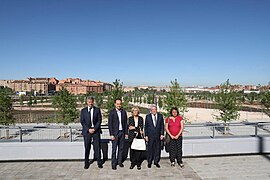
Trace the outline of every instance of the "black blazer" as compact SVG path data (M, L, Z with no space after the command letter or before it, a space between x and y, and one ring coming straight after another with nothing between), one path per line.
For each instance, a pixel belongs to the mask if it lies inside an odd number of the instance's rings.
M153 139L154 138L158 138L159 140L160 136L160 135L164 135L164 122L163 115L159 113L157 113L157 124L155 128L154 126L152 116L151 114L146 115L145 120L145 136L147 136Z
M143 119L140 115L138 118L138 127L134 127L137 129L133 130L135 129L131 130L127 130L129 131L128 136L129 143L130 142L132 142L136 135L136 133L134 132L140 133L140 130L143 130L144 125L143 120ZM128 127L131 126L135 126L135 123L134 116L130 116L132 117L129 117L128 123Z
M114 107L114 109L110 111L108 119L108 124L110 136L116 136L118 134L119 128L119 120L116 109ZM125 135L129 134L128 133L127 122L127 114L125 110L121 110L121 121L123 130Z
M88 111L88 107L86 107L81 110L80 119L81 124L83 128L82 129L82 133L83 135L87 135L89 132L90 127L91 129L90 115ZM101 113L100 108L93 106L93 120L92 120L94 125L95 133L101 133L101 127L102 117Z

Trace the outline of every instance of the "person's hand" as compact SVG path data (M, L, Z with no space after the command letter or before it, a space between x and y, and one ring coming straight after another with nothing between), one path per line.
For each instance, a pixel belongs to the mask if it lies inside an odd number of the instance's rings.
M134 130L135 128L135 126L129 126L129 130Z
M111 140L114 141L115 139L115 137L113 136L111 136Z
M178 139L179 137L179 135L175 136L175 139Z
M140 131L140 134L143 135L143 131Z
M128 139L128 135L126 133L125 138L126 139Z
M160 140L163 140L164 138L164 136L162 134L160 137Z
M146 143L147 142L149 141L148 136L145 136Z
M92 134L96 131L95 130L94 128L90 128L89 131L90 134Z

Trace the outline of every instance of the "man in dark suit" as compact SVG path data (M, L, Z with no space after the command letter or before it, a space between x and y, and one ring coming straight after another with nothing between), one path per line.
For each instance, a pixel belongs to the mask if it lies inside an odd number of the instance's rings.
M93 97L89 97L88 99L87 97L87 104L89 105L81 110L80 121L82 125L82 132L84 139L85 155L85 159L84 157L85 164L84 169L88 169L90 165L89 158L92 140L93 140L94 156L96 157L92 158L97 160L98 166L99 168L103 168L102 161L101 162L100 143L101 125L102 119L101 112L99 108L94 106L93 103L94 103L94 99Z
M115 107L114 109L110 111L108 120L109 132L111 137L112 143L112 169L115 170L117 169L117 163L120 167L124 167L123 162L122 164L123 158L123 150L125 141L125 137L129 136L128 135L127 120L127 115L126 111L121 108L122 106L122 100L120 99L116 99L115 102ZM118 153L116 158L116 151L118 147Z
M147 154L148 168L151 168L152 162L154 159L154 163L158 169L159 167L160 169L159 160L160 162L161 150L161 140L163 140L164 136L164 122L163 115L159 113L157 113L157 109L156 105L152 105L150 108L150 114L147 115L145 119L145 138L148 143L148 152Z

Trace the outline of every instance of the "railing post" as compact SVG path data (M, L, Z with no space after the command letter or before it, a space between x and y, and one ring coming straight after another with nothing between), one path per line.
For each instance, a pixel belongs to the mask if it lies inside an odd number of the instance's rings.
M70 142L72 142L72 128L70 127L69 126L70 130Z
M19 129L20 142L22 142L22 128L20 126Z
M215 126L211 126L213 127L213 135L212 135L214 139L215 137Z
M258 124L256 122L255 129L255 137L259 136L258 135Z

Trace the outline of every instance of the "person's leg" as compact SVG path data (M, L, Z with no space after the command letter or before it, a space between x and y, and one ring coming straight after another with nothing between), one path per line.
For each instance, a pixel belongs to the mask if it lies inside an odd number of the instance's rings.
M131 149L131 146L132 142L130 142L130 156L131 166L135 166L136 165L135 160L135 155L134 157L135 154L133 149Z
M140 167L141 167L141 165L143 161L143 151L137 151L137 166Z
M182 164L183 163L182 158L182 136L180 136L176 141L177 156L177 160L178 164Z
M85 154L84 163L85 161L85 166L89 166L89 157L91 146L91 139L92 139L90 135L88 134L86 135L84 135L84 140Z
M137 165L139 167L141 165L141 161L140 156L141 152L139 150L135 150L135 154L134 152L135 156L135 165Z
M118 144L118 138L119 137L115 136L115 140L113 141L112 142L112 149L111 162L113 167L116 167L117 163L116 154L116 152Z
M108 143L110 142L103 141L102 143L102 139L100 144L103 158L103 163L108 160Z
M118 137L118 151L117 160L118 164L122 164L123 157L123 153L125 138L124 134L121 130L121 132L119 132Z
M177 148L176 145L176 140L175 139L171 139L170 142L170 152L169 150L170 156L170 162L173 163L175 162Z
M151 165L153 160L154 150L155 146L154 148L154 140L153 139L149 139L148 144L147 159L148 165Z
M97 161L97 164L100 165L102 165L101 157L100 142L100 135L101 134L97 133L93 135L93 139L94 155L94 159L98 160Z
M161 143L160 139L157 139L156 141L155 148L154 163L154 164L158 164L160 160L161 152Z

